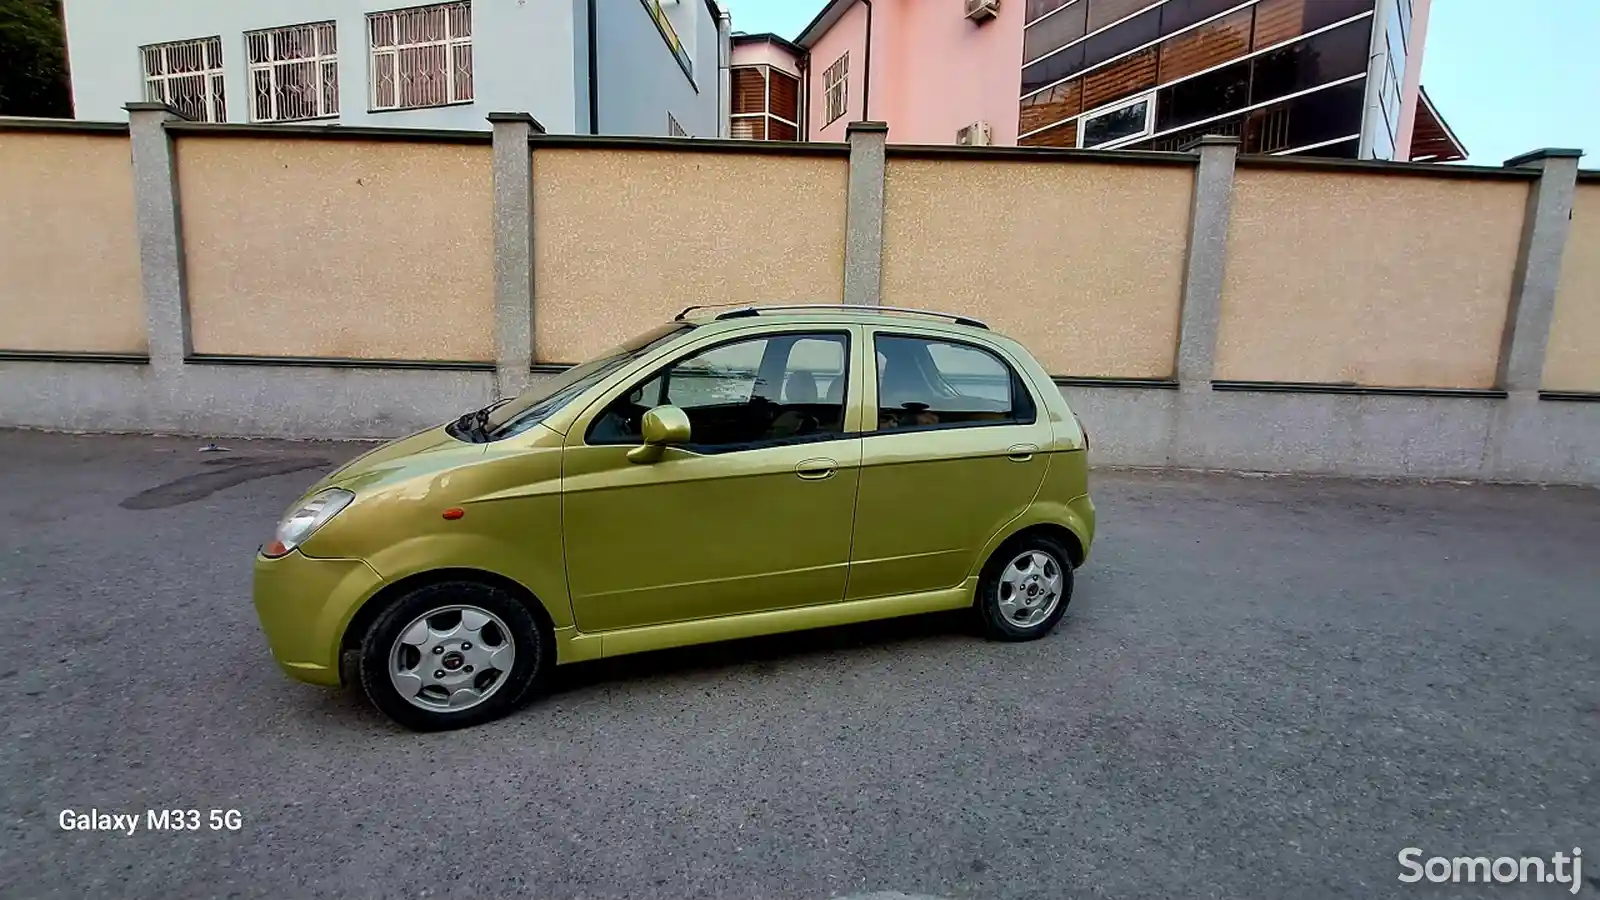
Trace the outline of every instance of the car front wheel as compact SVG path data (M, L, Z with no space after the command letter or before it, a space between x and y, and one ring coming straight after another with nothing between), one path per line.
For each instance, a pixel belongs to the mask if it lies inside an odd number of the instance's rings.
M1073 572L1066 549L1060 542L1042 534L1033 534L1009 542L996 551L984 568L977 591L975 605L986 634L993 639L1008 641L1032 640L1048 634L1062 618L1072 596Z
M554 655L550 636L519 598L503 588L474 582L453 581L424 585L399 597L373 621L360 643L359 674L362 687L375 706L403 726L422 732L468 727L498 718L517 706L548 669Z

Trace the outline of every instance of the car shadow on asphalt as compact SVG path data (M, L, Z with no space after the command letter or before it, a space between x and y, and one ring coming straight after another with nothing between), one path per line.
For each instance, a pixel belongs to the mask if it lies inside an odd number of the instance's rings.
M842 652L859 651L864 655L938 641L955 640L981 640L968 610L958 610L682 647L559 666L553 672L545 688L507 718L512 721L538 708L542 700L574 695L597 688L626 688L646 681L746 669L758 676L778 671L780 667ZM367 701L359 685L347 685L340 691L305 686L305 697L317 720L353 732L374 728L398 734L412 733L389 721Z

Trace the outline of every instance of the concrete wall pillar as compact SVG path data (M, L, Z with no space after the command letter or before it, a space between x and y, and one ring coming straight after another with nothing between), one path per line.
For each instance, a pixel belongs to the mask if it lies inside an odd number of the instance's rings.
M847 125L847 140L850 148L846 224L843 300L846 304L881 305L881 295L885 185L885 150L888 125L883 122L858 121Z
M1503 338L1498 371L1498 385L1510 393L1539 391L1564 253L1571 225L1580 150L1564 149L1543 149L1508 160L1505 166L1527 166L1541 169L1540 177L1530 189Z
M1189 146L1199 155L1194 182L1181 298L1178 344L1175 352L1174 373L1179 389L1174 403L1165 409L1166 460L1170 465L1201 467L1213 465L1214 449L1207 437L1216 414L1216 396L1212 391L1235 168L1240 141L1232 136L1204 136Z
M1197 142L1199 157L1192 197L1189 235L1181 300L1179 337L1175 365L1175 376L1183 390L1209 390L1214 371L1221 300L1223 288L1234 176L1239 144L1238 138L1226 136L1205 136Z
M496 113L487 115L492 127L495 309L496 335L496 388L499 397L517 395L528 385L533 357L534 280L531 136L544 133L543 127L528 113Z
M152 369L159 378L181 371L191 347L181 217L173 140L164 127L167 121L183 118L163 103L137 102L125 105L129 114L132 169L149 356Z

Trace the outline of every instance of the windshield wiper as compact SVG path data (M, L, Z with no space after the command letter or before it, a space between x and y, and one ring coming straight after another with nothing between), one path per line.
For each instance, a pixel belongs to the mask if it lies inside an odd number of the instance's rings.
M453 426L455 430L465 435L474 442L486 442L490 439L487 429L489 418L495 410L515 399L507 396L481 409L467 413L457 419Z

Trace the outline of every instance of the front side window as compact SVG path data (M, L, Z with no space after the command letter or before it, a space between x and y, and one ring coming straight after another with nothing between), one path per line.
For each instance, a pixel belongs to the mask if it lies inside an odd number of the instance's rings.
M329 21L245 33L252 92L251 113L254 121L262 122L303 120L338 116L338 68L336 22Z
M1035 421L1036 407L1030 394L1012 368L991 351L967 344L920 338L881 335L876 338L878 381L879 432L926 428L994 424L1021 424Z
M223 60L220 36L202 38L141 47L146 100L168 104L190 121L211 122L226 122Z
M841 333L786 333L719 344L669 364L612 402L592 425L587 437L589 444L638 444L643 414L656 407L670 404L683 410L691 422L691 451L722 452L838 438L843 435L849 337Z
M474 100L471 2L459 2L369 14L371 110L387 110L440 106Z
M847 106L847 87L849 54L847 52L825 70L824 76L825 106L825 118L824 125L831 123L845 114Z

